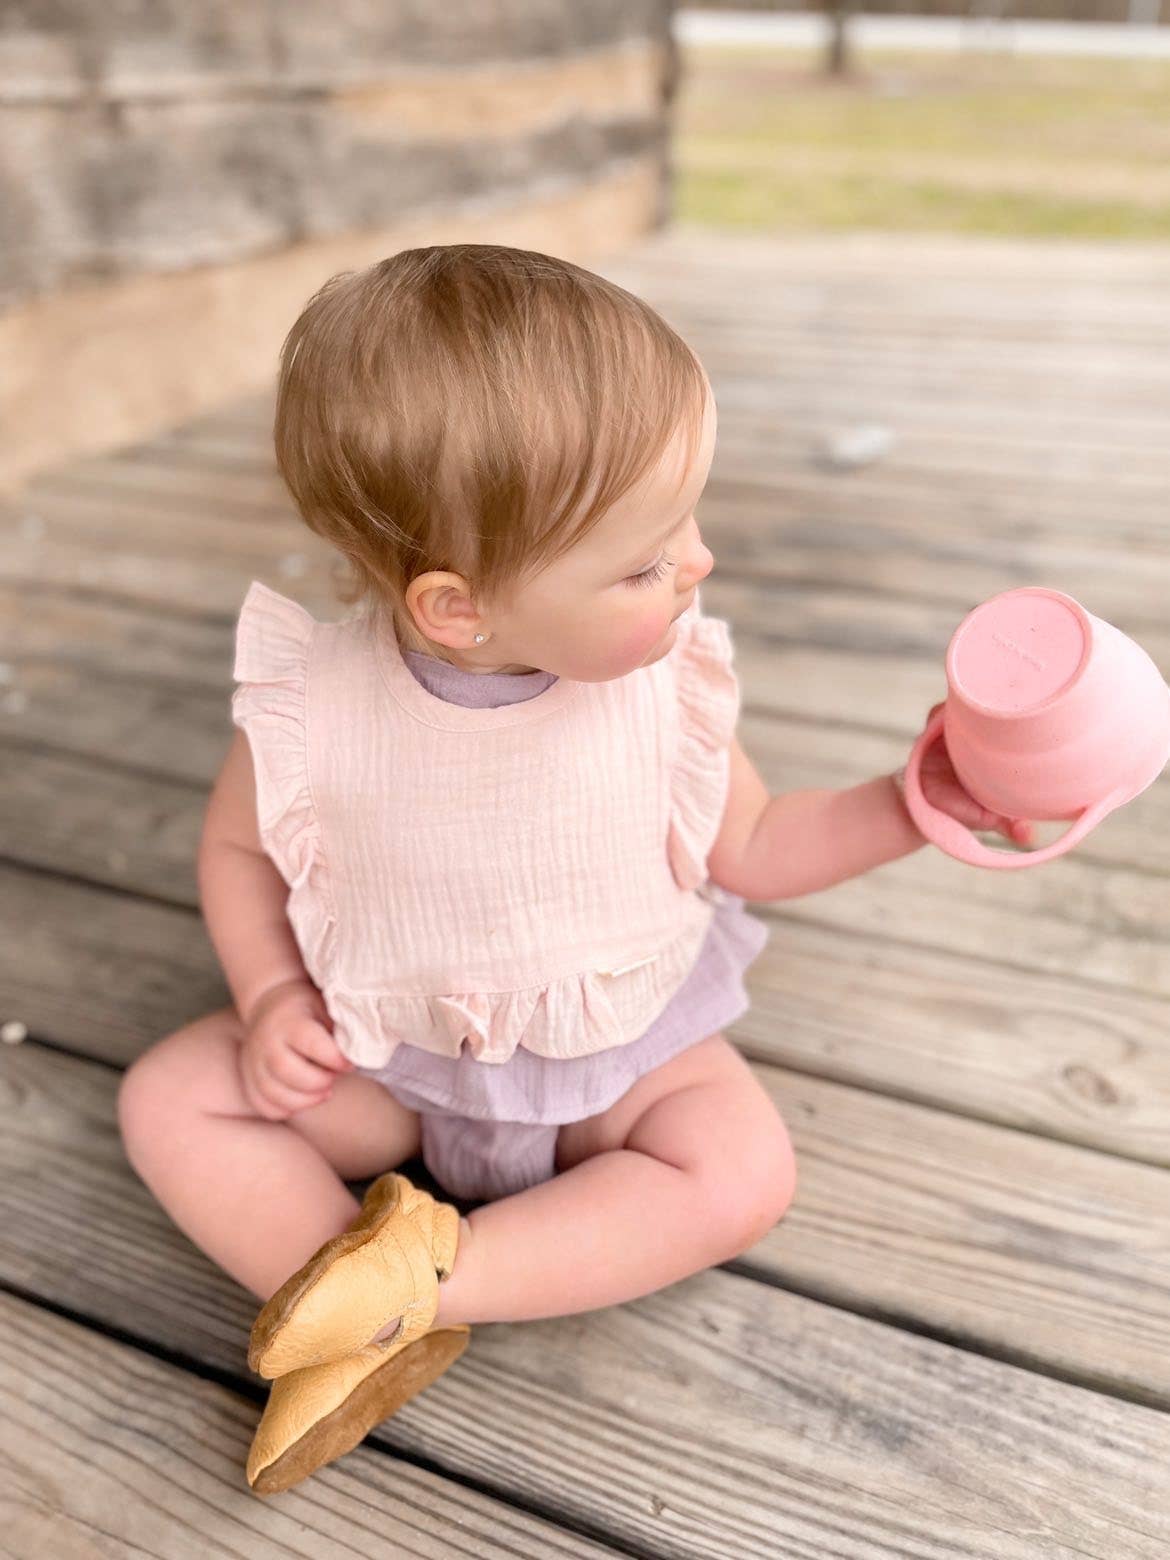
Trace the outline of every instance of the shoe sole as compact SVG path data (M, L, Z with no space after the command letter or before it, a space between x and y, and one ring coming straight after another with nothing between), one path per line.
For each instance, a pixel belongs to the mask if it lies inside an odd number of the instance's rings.
M363 1380L338 1407L320 1420L270 1464L259 1472L250 1488L264 1496L285 1491L321 1467L353 1449L376 1426L440 1376L462 1355L468 1345L470 1328L464 1325L435 1329L398 1353Z

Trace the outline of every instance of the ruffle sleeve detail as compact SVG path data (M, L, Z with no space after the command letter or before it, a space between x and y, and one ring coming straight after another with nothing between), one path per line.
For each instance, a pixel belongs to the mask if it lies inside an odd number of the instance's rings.
M308 663L315 621L304 608L258 581L251 582L237 621L233 677L238 685L231 700L232 722L247 733L255 772L257 820L261 841L291 890L286 910L311 977L319 983L326 973L326 944L334 922L322 863L320 826L310 791L306 699Z
M667 855L676 882L684 889L699 888L707 879L707 857L717 837L726 802L730 773L730 746L736 730L740 699L738 682L733 667L734 652L728 626L723 620L703 617L697 596L680 620L680 634L671 654L677 692L679 731L671 782L671 808Z

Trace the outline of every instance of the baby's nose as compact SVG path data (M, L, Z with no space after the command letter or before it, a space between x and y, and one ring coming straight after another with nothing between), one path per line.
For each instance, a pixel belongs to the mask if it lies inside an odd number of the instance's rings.
M688 551L685 561L685 571L692 585L701 582L712 570L714 563L713 555L703 542L696 529L695 537Z

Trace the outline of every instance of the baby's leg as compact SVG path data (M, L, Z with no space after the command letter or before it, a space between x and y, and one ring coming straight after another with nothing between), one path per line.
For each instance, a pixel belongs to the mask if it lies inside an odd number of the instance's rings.
M351 1073L337 1075L331 1099L279 1122L257 1117L243 1095L237 1060L243 1026L233 1005L201 1017L156 1044L128 1069L119 1093L119 1119L128 1159L177 1226L222 1268L261 1299L266 1299L326 1241L350 1225L360 1206L343 1183L379 1174L417 1153L420 1140L418 1118L374 1080Z
M440 1287L437 1321L477 1323L565 1315L634 1299L741 1253L764 1235L789 1206L795 1185L795 1163L784 1122L743 1058L723 1036L715 1034L642 1078L607 1112L561 1129L557 1149L558 1174L547 1182L473 1210L465 1227L452 1276Z

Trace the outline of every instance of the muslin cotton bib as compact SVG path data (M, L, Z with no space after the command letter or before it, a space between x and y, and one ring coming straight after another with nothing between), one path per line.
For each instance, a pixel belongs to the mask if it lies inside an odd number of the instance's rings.
M676 643L659 662L603 684L561 678L531 700L484 709L446 703L414 679L392 637L378 636L365 614L326 624L264 584L252 581L237 623L232 718L247 733L253 758L260 839L290 888L286 910L309 974L322 991L341 1050L360 1066L377 1067L404 1041L439 1054L503 1063L520 1046L547 1057L579 1057L635 1040L688 976L714 909L704 864L722 818L739 697L727 624L703 617L698 597L679 621Z

